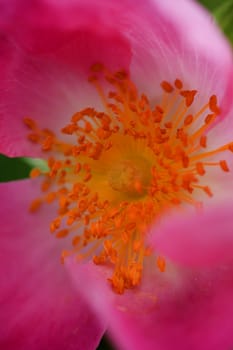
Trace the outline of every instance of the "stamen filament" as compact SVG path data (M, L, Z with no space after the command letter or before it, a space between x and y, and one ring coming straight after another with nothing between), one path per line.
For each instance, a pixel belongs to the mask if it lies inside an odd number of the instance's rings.
M92 258L94 263L100 265L109 265L112 269L112 275L108 280L115 292L122 294L126 289L136 288L140 283L145 259L153 253L147 245L148 233L151 227L157 223L165 213L175 208L185 211L186 206L192 206L197 210L202 209L202 203L195 198L201 192L212 198L214 192L208 184L201 184L206 174L215 166L225 173L231 171L225 159L218 161L208 159L226 151L233 151L233 142L212 150L207 147L208 130L217 119L220 109L217 104L217 97L213 94L207 103L195 113L197 90L183 90L183 83L177 78L173 84L166 81L162 81L162 102L152 107L145 93L140 95L136 87L124 71L118 71L113 74L100 64L95 64L92 68L92 75L89 80L98 93L105 112L99 112L92 107L85 108L72 116L70 122L61 129L61 133L71 138L69 143L64 142L50 130L40 129L32 119L26 117L23 121L30 131L28 138L33 144L38 144L47 155L48 170L34 169L31 173L31 178L39 177L43 178L41 186L42 196L31 203L30 211L35 214L43 204L57 203L57 216L51 221L50 232L58 239L71 240L71 249L62 251L61 262L74 253L79 260ZM155 266L162 273L166 273L166 260L158 255ZM195 131L195 122L200 118L203 124ZM101 82L104 77L107 82L104 89ZM195 112L190 115L190 105Z

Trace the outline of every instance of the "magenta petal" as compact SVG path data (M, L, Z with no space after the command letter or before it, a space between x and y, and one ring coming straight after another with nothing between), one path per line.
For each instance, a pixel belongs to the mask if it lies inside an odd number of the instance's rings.
M180 215L175 215L165 218L159 228L154 227L151 242L156 250L178 263L193 266L206 266L219 265L219 263L225 263L232 261L233 241L232 201L217 207L194 214Z
M112 332L125 349L169 350L177 349L182 350L208 350L229 349L233 346L232 333L233 311L232 293L233 291L232 267L220 266L219 269L207 271L206 270L194 271L176 271L181 274L177 276L171 276L171 280L164 278L151 281L151 294L146 294L143 290L134 300L129 295L116 306L108 308L109 313L112 326ZM134 311L127 306L134 302L137 307Z
M40 147L32 144L26 139L29 132L23 122L23 117L29 117L37 121L41 128L48 128L60 133L61 128L68 124L72 115L81 109L88 106L103 108L100 102L95 89L87 80L90 66L97 61L105 62L111 60L111 64L117 69L123 67L127 68L130 54L126 42L118 35L111 34L101 38L97 33L91 32L87 29L77 29L77 32L55 33L60 38L59 47L48 54L26 53L20 49L16 49L6 41L5 46L8 51L4 53L8 62L7 71L3 72L2 84L0 98L1 109L0 114L0 152L10 156L41 156ZM6 61L2 66L6 67Z
M86 106L99 106L95 92L86 82L87 70L93 62L100 61L114 69L122 68L130 69L133 80L143 92L147 93L152 103L161 97L158 93L159 81L181 78L188 87L199 90L200 96L198 100L201 107L212 93L217 93L222 110L222 117L226 116L232 105L231 91L232 87L232 53L225 40L207 13L193 1L180 0L179 7L175 1L168 0L160 1L106 0L99 2L92 0L74 0L70 1L38 0L5 1L1 1L0 27L7 41L10 37L12 57L9 61L11 68L2 81L0 128L1 151L9 155L35 155L36 151L26 140L26 131L21 122L24 115L37 119L43 125L57 131L68 121L72 113Z
M114 71L121 68L128 70L131 54L128 42L116 27L105 31L100 25L96 27L81 23L77 20L76 25L72 28L64 28L53 21L56 17L56 9L46 6L43 1L33 1L33 7L29 1L3 2L5 10L8 14L2 20L2 24L4 35L0 40L0 50L4 53L0 59L1 85L0 102L1 106L0 117L0 152L10 156L40 156L39 147L33 147L27 140L28 131L23 123L24 116L37 120L41 128L49 128L57 132L68 123L73 114L83 108L91 106L103 109L95 88L87 81L90 74L90 67L93 63L101 62ZM77 18L84 19L84 13L80 7L75 12ZM97 12L102 10L98 7ZM1 25L1 17L0 13L0 27ZM18 23L22 20L23 24Z
M112 292L106 281L111 272L94 266L90 264L79 266L71 261L67 266L77 287L94 307L97 313L109 321L109 330L114 339L121 349L128 350L134 349L159 350L204 350L229 350L233 345L232 333L233 313L233 260L232 255L233 241L232 204L228 203L225 207L213 209L201 214L184 217L167 217L159 228L155 227L152 238L156 253L166 257L167 267L164 273L159 272L153 259L146 265L141 286L136 290L128 291L122 296L116 295ZM83 286L85 280L85 291Z
M93 312L74 289L71 281L64 267L60 263L59 258L63 243L52 237L48 230L48 225L53 211L47 212L42 209L40 215L29 215L28 206L30 202L37 194L37 185L27 180L0 185L1 199L0 215L1 219L1 234L0 238L1 246L1 256L0 273L1 277L0 296L0 340L1 348L7 350L37 350L48 349L65 350L72 349L95 350L104 331L104 327L97 319Z

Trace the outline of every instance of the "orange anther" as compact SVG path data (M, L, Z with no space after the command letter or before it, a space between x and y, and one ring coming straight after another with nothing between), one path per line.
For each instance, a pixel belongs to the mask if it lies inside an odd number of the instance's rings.
M164 272L166 268L166 262L164 258L160 256L157 258L157 267L159 268L160 272Z
M207 124L211 124L215 119L215 114L208 114L206 118L205 119L205 123Z
M54 137L55 137L55 135L53 131L49 129L45 128L41 130L41 132L43 135L44 136L49 137L47 136Z
M148 106L149 102L147 97L143 94L142 94L141 98L138 103L141 110L143 110Z
M177 79L176 79L174 83L177 89L179 89L179 90L183 88L183 84L181 80Z
M33 119L26 117L22 119L24 120L23 121L26 126L30 129L33 130L37 128L37 124L36 123Z
M173 86L168 82L166 81L162 81L160 85L161 85L162 88L165 92L170 93L174 90Z
M197 92L197 90L184 90L180 92L180 95L184 97L185 99L186 105L187 107L191 106L194 100L194 98Z
M201 147L206 148L207 146L207 139L206 135L202 135L200 138L200 142L199 142Z
M79 245L81 240L80 236L75 236L74 238L73 236L72 243L73 246L78 246Z
M172 122L167 122L164 124L167 129L172 129L173 125L172 126Z
M187 168L189 165L189 157L185 154L183 154L182 159L182 163L184 168Z
M41 206L42 202L42 200L40 199L36 199L34 200L33 200L29 208L30 212L34 213L34 212L38 211Z
M61 196L59 199L59 205L61 208L65 208L66 207L69 205L69 201L67 197L65 196Z
M143 247L143 242L140 240L136 240L133 245L133 249L136 253L137 252Z
M86 172L90 172L91 170L91 168L89 164L85 163L83 164L83 168Z
M78 112L76 113L72 116L71 121L74 123L76 123L83 118L82 113Z
M66 237L69 233L69 230L68 229L65 229L61 230L56 233L56 237L58 238L62 238Z
M103 150L103 145L99 143L98 143L93 146L91 146L88 152L88 156L93 159L96 160L98 160Z
M212 109L211 108L217 105L217 96L216 95L212 95L209 100L209 105L211 106L209 106L212 111Z
M203 176L205 174L205 170L202 162L197 162L196 165L196 169L199 175Z
M214 196L213 195L212 191L211 190L208 186L204 186L203 189L206 194L210 197Z
M75 222L75 216L69 216L67 219L66 223L69 227L70 226Z
M99 256L95 256L93 257L93 261L96 265L100 265L105 263L106 261L106 256L103 254Z
M57 196L55 192L51 192L49 193L48 193L46 197L46 201L47 203L51 203L55 200Z
M61 132L68 135L72 135L77 129L78 131L78 127L77 126L73 124L70 124L61 129Z
M178 198L172 198L171 201L174 205L180 205L181 204L181 200Z
M123 219L121 215L120 215L115 218L114 219L114 225L116 229L122 228L121 227L123 223Z
M125 227L126 231L131 231L135 229L136 227L136 223L134 222L130 222L128 223L127 223ZM136 211L135 214L137 214ZM132 215L132 210L131 213ZM133 217L134 219L134 214Z
M61 223L61 218L59 217L55 219L51 222L50 227L50 232L52 233L60 227Z
M216 95L212 95L209 100L209 106L210 110L216 114L217 115L221 114L220 113L220 109L217 104L217 97Z
M35 178L39 176L40 174L41 176L41 170L37 168L35 168L30 171L30 176L31 178Z
M220 166L223 171L228 172L230 171L227 163L225 160L221 160L220 162Z
M85 135L81 135L78 139L78 143L81 144L83 144L84 143L86 139Z
M79 201L78 205L78 209L83 212L88 208L88 201L85 199L83 199Z
M138 112L136 111L138 110L136 105L132 103L130 103L129 106L130 110L134 112Z
M88 225L90 221L90 216L89 215L85 215L84 220L84 225Z
M191 115L186 116L186 118L184 120L184 125L187 126L191 124L192 124L193 120L193 115L189 114Z
M92 131L92 127L91 123L86 121L85 124L85 125L84 129L86 133L90 133Z
M81 168L81 164L79 163L77 163L74 170L75 174L78 174L80 172Z
M84 178L83 180L84 182L88 182L92 177L92 174L91 173L87 173Z
M40 137L40 135L36 133L31 133L27 136L28 140L29 140L34 143L39 143Z
M41 191L44 192L48 191L48 189L49 189L51 185L51 181L47 179L46 179L42 182L41 187Z
M91 66L91 70L94 72L98 72L103 71L104 67L102 63L96 63Z
M62 166L62 162L60 161L56 161L53 163L52 170L59 170Z
M110 240L105 240L103 245L106 252L108 255L109 250L110 252L112 248L112 244Z
M54 141L53 137L49 136L42 142L42 150L45 151L50 151L52 148Z
M122 80L126 79L128 75L126 71L122 70L119 71L114 74L114 75L117 79Z

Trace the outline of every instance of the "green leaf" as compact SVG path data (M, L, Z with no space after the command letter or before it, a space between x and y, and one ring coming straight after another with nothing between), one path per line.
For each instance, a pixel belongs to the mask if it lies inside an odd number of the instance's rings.
M214 13L216 19L222 29L232 44L233 44L233 0L230 0L222 2L222 5L217 8Z
M3 182L16 180L26 178L28 177L32 166L26 164L22 158L9 158L0 154L0 182Z
M222 4L225 3L225 0L199 0L200 3L204 6L210 11L212 12Z
M31 168L29 169L35 168L35 167L40 169L43 172L50 170L49 169L46 161L42 159L36 158L22 158L22 160Z
M232 45L233 43L233 0L199 0L199 2L207 8L213 15L222 30L231 43Z
M0 182L4 182L17 180L19 179L28 178L31 170L32 168L36 167L42 170L43 171L47 171L48 169L46 162L40 159L22 158L9 158L5 156L0 154Z

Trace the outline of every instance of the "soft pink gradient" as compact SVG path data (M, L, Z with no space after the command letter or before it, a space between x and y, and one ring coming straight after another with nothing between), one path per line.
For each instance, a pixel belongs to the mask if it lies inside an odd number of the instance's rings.
M233 259L232 255L233 241L232 206L232 201L228 206L216 208L199 217L194 214L188 217L167 219L166 224L159 228L155 226L152 233L151 242L154 246L155 253L166 257L167 265L166 272L162 273L157 270L155 262L151 260L145 268L142 284L137 290L127 292L122 296L113 295L111 290L104 281L109 275L110 271L98 268L90 264L78 266L73 260L67 262L67 267L77 285L78 290L82 292L101 317L109 320L109 332L118 344L120 349L129 350L155 350L217 350L221 349L228 350L233 346L232 332L233 314ZM85 280L85 291L83 288Z
M181 78L188 87L199 90L197 101L199 108L206 102L211 94L217 93L222 110L222 118L227 115L232 103L231 93L233 85L232 52L208 14L192 1L180 0L178 7L176 1L170 0L159 1L105 0L99 2L92 0L73 0L67 1L39 0L1 1L0 3L0 28L4 34L1 39L4 53L0 70L5 70L2 74L0 96L0 151L10 156L38 155L38 148L32 148L26 139L26 131L22 122L23 116L29 116L39 121L42 126L50 127L57 131L63 126L74 112L88 105L102 109L95 91L87 82L88 69L92 63L100 61L113 70L123 68L130 71L132 78L141 92L147 93L152 104L161 99L160 81L165 79L173 81L177 77ZM228 130L225 125L222 130Z
M157 234L151 234L151 242L156 250L157 248L163 255L168 256L173 260L183 265L196 267L207 266L217 266L220 264L227 264L233 261L233 224L232 220L233 210L232 201L224 203L221 207L217 207L197 213L184 216L179 214L168 216L164 218L163 222L159 227L155 228Z
M232 177L231 173L226 184L222 175L218 180L222 182L216 187L213 202L216 207L203 215L175 216L165 217L161 226L154 227L150 239L156 253L166 256L167 268L165 273L160 273L152 259L147 262L140 287L121 296L115 295L105 281L111 273L107 269L95 266L91 263L79 264L69 259L64 267L59 264L59 253L63 244L52 238L48 232L49 219L52 212L43 210L41 215L27 215L27 203L36 193L35 185L26 181L1 185L1 262L1 318L0 343L4 349L14 350L67 349L94 350L104 330L104 323L109 322L109 331L121 350L229 350L233 345L232 331L233 315L233 287L231 250L232 250L233 226L231 216L231 202L226 206L217 206L220 197L223 204L230 193ZM91 64L100 61L113 70L123 68L130 71L131 76L141 92L147 93L152 104L160 101L161 95L159 84L161 80L182 79L188 88L198 89L197 108L201 107L213 93L217 93L222 111L218 126L210 132L214 144L221 144L231 140L233 111L232 106L233 71L231 50L208 14L193 1L183 0L101 0L0 0L0 67L1 77L0 100L0 151L8 155L38 155L38 150L26 141L27 131L22 124L22 117L29 116L40 122L41 127L49 127L56 131L68 122L70 116L79 109L88 106L103 108L94 89L87 83L88 69ZM95 314L103 323L99 324Z
M76 24L73 28L61 27L56 8L49 6L43 1L25 1L2 2L3 9L0 13L0 27L4 32L3 42L5 50L3 59L2 57L4 73L0 90L0 140L0 152L13 156L31 155L36 156L40 155L38 148L32 148L26 137L28 131L22 123L23 117L29 116L38 121L40 125L58 131L68 122L73 114L84 107L91 105L103 109L95 90L87 80L90 73L90 67L93 63L101 62L114 71L121 68L128 70L131 54L129 43L116 25L110 30L104 29L95 22L90 26L88 13L82 10L82 4L74 12L76 19ZM101 6L95 10L97 15L102 11ZM62 10L67 12L70 5L68 0L67 8ZM9 116L14 121L14 123L9 123ZM8 72L4 71L7 64Z
M0 89L0 152L12 156L36 156L41 155L38 147L33 147L27 140L28 131L23 122L23 118L28 116L39 122L40 126L50 128L57 133L67 123L75 112L91 104L98 108L103 109L96 91L92 85L87 81L90 67L93 62L101 61L111 66L114 71L124 66L127 70L130 54L129 46L119 33L106 33L104 37L86 28L77 28L76 32L55 32L59 46L49 52L33 53L26 51L18 46L18 43L12 41L8 38L2 39L5 48L2 67L8 66L2 76L2 83Z
M34 215L28 213L28 206L38 193L38 183L33 183L29 180L0 184L1 202L0 210L1 224L0 242L1 246L0 258L1 262L0 267L0 348L6 350L40 350L44 349L69 350L77 349L92 350L96 348L105 330L104 321L100 322L74 287L64 267L60 262L60 254L66 243L59 241L49 234L49 221L53 216L53 210L42 209L40 214Z

